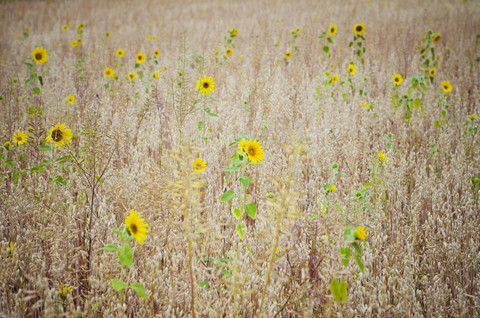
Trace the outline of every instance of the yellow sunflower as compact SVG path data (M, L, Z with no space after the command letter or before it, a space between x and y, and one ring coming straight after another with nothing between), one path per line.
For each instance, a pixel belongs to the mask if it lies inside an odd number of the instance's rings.
M429 72L429 76L433 78L435 77L436 72L436 68L434 67L430 69Z
M139 65L140 64L144 63L145 59L145 54L141 52L139 52L136 57L136 61Z
M232 37L236 36L238 34L238 30L235 28L229 31L229 32Z
M82 39L80 38L78 38L77 41L78 44L82 43Z
M334 24L332 24L329 28L328 32L331 37L335 36L335 35L337 31L337 26Z
M167 66L163 65L165 66L162 66L162 71L165 72L168 70Z
M154 52L154 56L157 58L159 58L160 54L161 56L161 51L159 49L155 49Z
M388 162L386 161L388 161L388 157L386 157L386 154L380 151L378 153L378 157L380 161Z
M71 104L75 103L75 97L73 96L67 96L67 102Z
M441 37L442 37L440 33L439 35L438 33L436 34L435 35L432 40L433 43L436 44L440 41Z
M67 31L68 29L68 25L63 25L63 28L62 26L63 31Z
M159 72L157 69L154 73L154 75L153 75L155 79L159 79L160 75L159 76Z
M292 55L291 51L289 49L285 54L285 59L289 59Z
M130 81L135 81L136 75L137 74L133 72L129 72L127 75L127 79L132 80Z
M261 145L259 141L255 140L247 140L244 145L245 152L247 155L249 160L254 164L261 162L264 158L263 150Z
M217 49L215 52L215 55L217 55L217 57L220 53L219 49L218 51Z
M69 143L72 138L72 134L71 129L68 129L66 125L59 122L53 127L49 130L50 134L47 136L46 140L51 143L53 143L59 148Z
M72 40L71 42L71 46L74 48L77 47L78 43L76 40Z
M245 148L247 143L247 139L246 141L244 137L239 143L238 149L243 152L246 152L246 149Z
M3 146L8 150L13 147L12 146L12 145L10 141L6 141Z
M354 235L355 235L356 238L360 240L365 240L367 235L366 231L364 226L358 226L358 227Z
M354 34L358 35L362 35L365 31L365 27L364 24L356 24L353 28L353 30Z
M233 54L233 50L230 48L228 48L225 52L226 55L229 56Z
M473 114L470 116L470 120L474 121L477 117L475 114Z
M157 40L157 36L153 36L152 39L153 40Z
M26 133L23 131L18 130L17 132L13 134L13 141L19 145L26 143L28 141L28 137Z
M394 74L392 78L394 85L399 86L403 81L403 79L401 75L399 74Z
M144 219L140 219L140 214L137 214L133 209L130 211L130 215L126 217L125 222L127 229L128 233L132 236L137 240L139 244L142 244L146 238L146 236L149 231L147 228L148 224L144 224L142 223L146 220Z
M77 30L82 30L84 28L84 24L83 23L80 23L79 25L78 23Z
M106 32L105 35L106 38L109 38L111 36L111 32Z
M32 53L33 58L36 63L38 64L42 64L48 61L48 57L47 50L42 47L37 47Z
M125 53L123 49L118 49L116 52L117 56L121 58L122 57L126 54Z
M296 34L299 34L301 32L300 28L296 28L295 31Z
M326 76L331 76L331 73L328 71L326 71L325 75L326 73Z
M199 158L196 158L192 163L192 171L200 172L204 170L205 169L207 165L206 162Z
M146 39L150 39L151 37L150 33L149 35L148 33L146 36Z
M441 84L442 90L446 93L448 93L452 91L452 87L451 84L447 81L443 81Z
M331 82L332 84L336 84L334 83L338 82L339 78L338 74L336 74L332 77Z
M355 64L349 64L348 68L348 72L352 75L354 75L356 73L356 69L354 65Z
M214 91L215 83L212 77L208 77L208 80L205 74L203 80L200 76L199 80L197 80L197 84L196 89L197 89L201 92L200 93L209 95L210 93Z
M108 78L115 78L115 73L113 69L109 68L105 68L104 71L105 76Z

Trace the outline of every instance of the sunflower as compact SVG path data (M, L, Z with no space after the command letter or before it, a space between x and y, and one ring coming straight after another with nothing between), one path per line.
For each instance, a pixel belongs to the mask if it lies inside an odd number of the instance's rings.
M238 30L235 28L229 31L229 32L232 37L234 37L238 34Z
M73 96L67 96L67 102L71 104L75 103L75 97Z
M154 51L154 55L156 58L160 58L159 57L161 53L162 52L158 49L155 49Z
M146 36L146 39L150 39L151 37L150 33L149 35L148 33Z
M157 36L153 36L152 39L153 40L157 40Z
M332 77L331 82L332 84L336 84L334 83L338 82L339 78L338 74L336 74Z
M29 32L29 28L27 26L26 28L25 26L24 31L28 33Z
M388 157L386 157L386 154L380 151L379 153L378 151L378 157L380 161L388 162L386 161L388 161Z
M82 43L82 39L80 38L78 38L77 41L78 44Z
M434 78L436 73L436 68L434 67L430 69L429 72L429 76L432 78Z
M433 43L436 44L440 41L441 37L442 37L440 33L439 35L438 33L436 34L435 35L432 40Z
M330 72L328 71L324 74L326 74L326 76L331 76Z
M355 235L356 238L360 240L365 240L367 235L366 231L364 226L358 226L358 227L354 235Z
M352 75L354 75L356 73L356 69L354 65L355 64L349 64L348 68L348 72Z
M291 51L289 49L285 54L285 59L289 59L292 55Z
M72 134L71 129L68 129L65 124L61 124L60 122L53 127L49 130L50 134L47 136L46 140L51 143L53 143L59 148L60 148L68 143L69 143L72 138Z
M133 209L130 211L130 215L126 217L125 222L127 229L128 233L132 236L137 240L139 244L142 244L145 239L148 232L147 228L148 224L144 224L142 223L146 220L144 219L140 219L140 214L137 214Z
M358 35L362 35L365 31L365 27L364 24L356 24L353 28L353 30L354 34Z
M219 49L218 51L217 49L215 52L215 55L217 55L217 57L220 53Z
M196 158L192 164L192 171L200 172L204 170L207 167L206 162L199 158Z
M154 75L153 75L155 79L159 79L160 75L159 76L159 72L157 69L154 73Z
M62 26L63 31L67 31L68 29L68 25L63 25L63 28Z
M258 163L256 162L261 162L264 158L263 150L261 145L259 141L255 140L249 140L245 142L244 146L245 152L247 155L249 160L254 164Z
M473 114L470 116L470 120L474 121L477 117L475 114Z
M26 143L28 141L28 137L26 133L22 131L18 130L17 132L13 134L13 141L19 145Z
M336 36L335 35L337 31L337 26L334 24L332 24L329 28L328 32L330 37Z
M6 141L3 146L8 150L13 147L12 146L12 145L10 141Z
M300 28L296 28L295 31L296 34L299 34L301 32Z
M106 38L109 38L111 36L111 32L106 32L105 35Z
M162 66L162 71L165 72L168 70L167 66L163 65L165 66Z
M115 73L113 69L109 68L105 68L104 73L107 78L115 78Z
M82 30L84 28L84 24L83 23L80 23L79 25L78 23L77 30Z
M139 52L136 57L136 61L139 65L140 64L144 63L145 59L145 54L141 52Z
M230 48L228 48L225 52L226 55L229 56L233 54L233 50Z
M209 95L210 93L214 91L215 83L212 77L208 77L208 80L205 74L203 80L200 76L199 80L197 80L197 85L196 90L197 88L200 92L200 93Z
M48 57L47 50L42 47L36 47L32 54L34 61L38 64L42 64L48 61Z
M74 48L77 47L78 43L76 40L72 40L71 42L71 46Z
M132 82L135 81L136 75L137 74L133 72L129 72L127 75L127 79L131 80Z
M118 49L116 52L117 56L121 58L122 57L126 54L125 53L123 49Z
M403 81L403 79L401 75L399 74L394 74L392 78L393 80L394 85L399 86Z
M446 93L448 93L452 91L452 87L451 84L447 81L443 81L441 84L442 90Z
M238 149L243 152L246 152L246 149L245 148L247 143L247 139L246 141L244 137L239 143Z

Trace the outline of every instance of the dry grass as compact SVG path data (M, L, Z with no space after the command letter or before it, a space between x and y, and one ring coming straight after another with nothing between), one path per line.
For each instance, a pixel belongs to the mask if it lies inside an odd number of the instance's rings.
M317 316L344 317L455 317L480 315L480 251L478 187L472 191L470 177L480 177L479 136L472 139L473 154L462 139L466 120L473 112L479 116L479 52L480 8L477 1L330 1L142 1L3 1L0 7L1 144L16 131L32 128L28 145L21 145L29 161L21 160L11 150L1 164L0 244L3 249L0 265L0 315L6 317L75 316L80 310L93 317L114 316L142 317L165 316L254 317L262 312L265 317ZM260 140L266 153L262 166L247 169L255 180L247 191L259 210L255 221L243 216L247 229L245 241L239 240L235 230L237 222L231 211L238 202L219 202L221 195L233 185L226 182L233 146L228 146L239 134ZM401 73L404 79L418 74L421 62L416 46L429 28L443 35L435 51L441 55L435 81L424 96L425 117L407 124L400 111L393 115L391 75ZM114 253L99 250L103 245L119 243L111 229L121 227L130 208L138 211L150 226L145 244L134 243L134 265L127 275L144 285L149 298L141 298L129 290L123 308L109 281L120 276L120 265ZM181 146L172 103L172 81L179 80L178 69L194 88L201 64L194 57L205 55L205 73L216 81L215 100L207 104L218 118L196 112L185 118ZM11 158L22 170L39 164L52 155L37 149L49 128L61 120L76 134L71 146L55 152L56 157L69 153L77 158L69 172L50 167L36 174L25 173L14 187L12 169L3 162ZM383 175L387 205L369 196L372 211L349 213L346 221L334 205L338 204L345 211L353 207L354 192L370 180L372 161L380 150L388 154ZM324 88L320 76L327 71L344 74L351 60L358 66L354 81L358 88L367 76L366 96L378 115L377 119L359 107L364 97L350 94L345 100L340 94L349 90L338 85ZM368 233L363 255L364 273L353 262L346 268L342 265L340 249L345 244L343 233L346 223L366 226ZM152 56L155 48L162 50L158 66L151 65L146 77L158 69L161 75L147 96L139 78L133 86L126 83L126 72L132 69L137 51ZM24 63L37 45L48 49L49 62L36 68L45 81L40 98L32 93L32 86L22 85L30 74ZM330 207L324 215L309 221L312 214L322 214L319 198L330 175L322 170L336 161L343 176L336 179ZM348 46L354 23L366 24L365 63L362 67ZM447 79L453 86L445 129L436 129L433 122L440 117L438 84ZM215 61L215 50L224 51L223 39L234 26L239 30L234 54L222 64ZM124 48L126 66L114 68L119 78L110 85L115 95L104 89L103 69L115 65L117 48ZM338 27L330 61L322 51L323 42L316 38L334 22ZM348 303L334 302L329 286L334 276L348 282ZM283 59L292 30L300 27L299 50L286 67ZM208 165L204 173L193 173L189 167L197 153ZM75 51L69 43L76 38L76 24L85 23L82 43ZM61 283L74 287L62 306L58 288ZM389 150L383 137L390 132L395 135L394 145L399 151ZM61 174L67 185L53 187L49 179ZM28 115L29 106L42 106L43 116ZM72 65L79 59L83 59L82 79ZM206 257L233 259L218 266ZM432 157L428 155L433 141L442 149ZM7 258L8 243L15 242L15 252ZM72 106L64 101L69 94L77 98ZM197 122L205 119L207 128L198 131ZM270 257L278 240L278 258ZM316 99L316 88L322 88L323 97ZM29 27L29 36L23 38L23 27ZM198 282L208 282L211 287L201 287ZM159 38L147 41L146 33ZM105 41L105 31L113 34ZM71 28L63 33L64 23Z

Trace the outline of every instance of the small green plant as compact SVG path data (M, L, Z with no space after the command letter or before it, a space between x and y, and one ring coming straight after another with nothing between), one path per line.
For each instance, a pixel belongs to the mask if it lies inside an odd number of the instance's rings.
M339 204L333 205L331 201L331 196L336 189L335 184L335 179L344 175L338 172L338 167L339 167L337 163L333 163L329 169L321 169L329 173L329 177L322 190L316 199L317 203L320 207L320 214L322 217L326 217L327 213L330 208L336 207L339 212L342 213L342 217L345 218L343 214L343 210ZM319 213L315 213L309 217L310 221L318 217Z
M323 45L323 50L327 55L330 60L331 57L331 51L330 44L333 45L334 43L333 38L335 35L337 31L337 26L334 24L332 24L328 29L328 30L323 32L318 38L321 39L326 39L327 43Z
M477 153L476 149L478 149L478 140L476 140L476 136L479 130L480 122L475 114L471 114L464 125L465 129L464 134L463 132L464 137L462 140L466 147L467 159L472 160L474 155Z
M355 55L359 58L362 65L364 64L364 58L363 56L365 52L365 47L364 43L365 39L363 35L365 31L365 28L364 24L357 24L353 27L353 31L354 35L353 40L349 43L349 47L354 47L355 53Z

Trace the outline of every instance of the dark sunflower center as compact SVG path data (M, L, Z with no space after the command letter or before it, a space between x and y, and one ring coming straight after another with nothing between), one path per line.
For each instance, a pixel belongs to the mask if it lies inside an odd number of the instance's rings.
M356 29L357 32L361 32L363 29L363 27L361 26L357 26Z
M57 130L52 131L52 139L56 142L57 142L61 141L63 137L63 133L62 132L60 129L55 129Z
M398 82L399 80L399 78L397 76L395 79L395 82Z
M204 82L203 84L203 88L208 89L209 87L209 83L208 82Z
M138 59L141 60L142 60L142 56L139 56Z
M254 156L255 154L255 149L251 148L248 150L249 155Z
M333 33L335 29L332 27L330 30L331 33Z
M18 136L17 139L19 142L23 140L21 136Z
M133 235L134 235L138 232L138 228L137 228L136 224L132 224L130 227L130 229Z
M35 55L35 59L38 60L42 60L42 53L36 53Z

